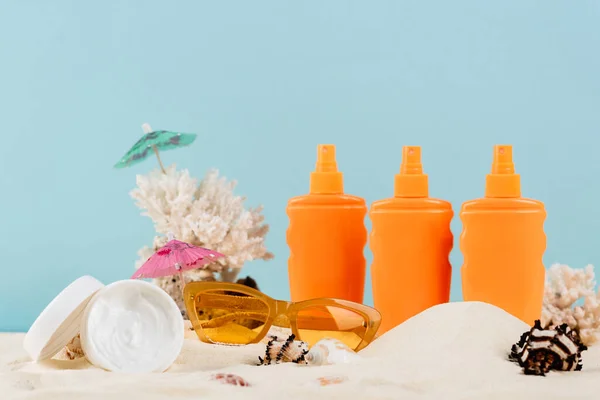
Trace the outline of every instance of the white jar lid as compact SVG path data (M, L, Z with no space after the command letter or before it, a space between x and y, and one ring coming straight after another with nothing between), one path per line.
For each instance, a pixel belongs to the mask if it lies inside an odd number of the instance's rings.
M51 358L55 355L75 337L79 334L82 316L88 303L96 292L105 286L101 282L91 276L82 276L73 282L56 296L41 313L34 322L25 336L23 346L32 359L36 362Z

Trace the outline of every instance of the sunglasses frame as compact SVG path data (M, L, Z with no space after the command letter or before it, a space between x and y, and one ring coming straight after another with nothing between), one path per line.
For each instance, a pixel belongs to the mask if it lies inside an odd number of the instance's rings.
M297 328L297 318L298 312L306 308L318 306L333 306L353 312L363 317L366 323L364 337L353 351L359 351L371 343L374 339L377 331L381 324L381 314L374 308L347 300L331 298L319 298L296 302L274 299L256 289L241 284L224 282L204 281L186 283L183 293L184 301L188 316L194 330L201 341L208 343L231 345L235 346L244 344L234 344L217 342L213 341L205 335L201 326L202 322L198 317L195 304L197 296L208 291L223 290L236 292L259 299L268 306L268 315L262 329L249 344L258 343L264 338L279 316L286 316L293 334L298 340L302 340Z

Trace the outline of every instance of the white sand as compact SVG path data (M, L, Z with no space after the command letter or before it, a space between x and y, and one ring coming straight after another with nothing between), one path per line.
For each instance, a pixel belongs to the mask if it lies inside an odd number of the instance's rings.
M443 400L466 399L481 400L492 399L527 400L560 399L600 399L600 345L583 353L583 372L554 372L545 377L525 376L515 364L506 361L506 355L512 345L528 327L523 323L498 308L483 303L451 303L432 308L385 334L360 353L363 357L359 364L315 367L297 365L289 363L271 366L255 366L258 356L264 354L264 344L239 347L218 346L201 343L193 333L187 335L183 352L167 373L132 375L112 373L97 369L82 359L71 361L53 361L43 364L33 364L22 349L23 334L0 334L0 400L23 399L68 400L75 399L100 400L205 399L333 399L438 399ZM237 373L250 383L252 387L237 387L211 381L210 376L216 372ZM320 386L319 377L339 377L347 380L342 383Z

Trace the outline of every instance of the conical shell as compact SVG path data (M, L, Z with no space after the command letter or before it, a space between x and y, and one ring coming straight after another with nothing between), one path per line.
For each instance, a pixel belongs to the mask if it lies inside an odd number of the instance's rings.
M319 365L342 364L352 363L360 359L359 355L339 340L330 338L325 338L317 342L309 351L305 356L306 362L310 365Z

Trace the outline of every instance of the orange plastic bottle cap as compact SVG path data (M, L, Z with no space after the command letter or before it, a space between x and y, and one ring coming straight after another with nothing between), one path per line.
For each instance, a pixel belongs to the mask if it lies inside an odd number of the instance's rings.
M315 171L311 173L310 180L310 194L343 194L343 174L338 171L335 152L335 145L329 144L318 145L317 154L317 159Z
M423 171L421 160L421 146L404 146L400 173L395 176L395 197L428 197L428 177Z
M491 173L486 176L486 185L485 196L495 198L517 198L521 196L520 176L516 174L512 154L512 145L496 145L494 148L494 154Z

